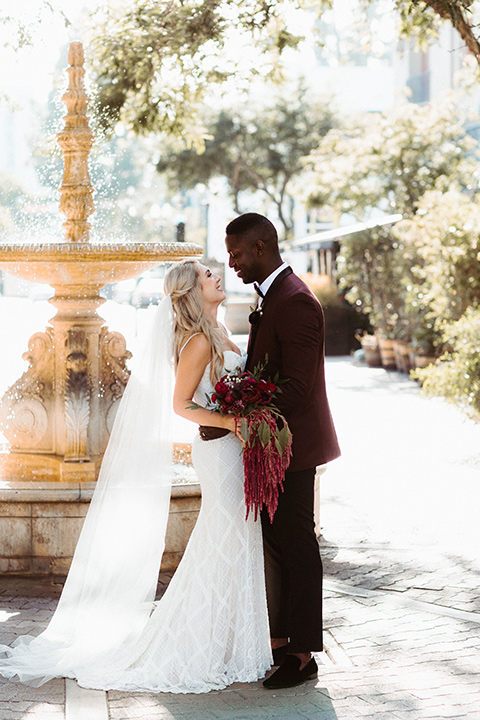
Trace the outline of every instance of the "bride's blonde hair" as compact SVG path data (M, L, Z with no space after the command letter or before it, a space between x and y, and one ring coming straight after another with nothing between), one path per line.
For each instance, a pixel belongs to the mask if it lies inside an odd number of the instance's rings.
M200 264L195 260L186 260L175 264L165 273L164 287L165 293L170 295L174 313L174 363L176 369L181 350L189 338L196 333L203 333L211 346L211 355L210 378L213 385L218 381L223 373L224 360L222 342L212 323L204 313L200 280Z

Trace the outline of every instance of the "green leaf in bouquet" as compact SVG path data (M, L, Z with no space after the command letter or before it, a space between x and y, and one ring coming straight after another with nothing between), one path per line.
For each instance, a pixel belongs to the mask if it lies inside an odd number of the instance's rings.
M242 418L240 428L241 433L243 441L247 443L249 439L249 435L250 435L247 422L245 418Z
M267 423L263 422L259 425L258 434L263 447L266 447L269 443L271 439L271 431Z
M256 366L255 366L253 370L252 375L256 380L259 380L262 376L265 369L268 363L268 353L267 355L266 353L264 362L258 362Z
M284 452L283 451L287 445L289 440L289 433L288 428L285 424L282 429L278 432L278 437L281 448L281 452Z

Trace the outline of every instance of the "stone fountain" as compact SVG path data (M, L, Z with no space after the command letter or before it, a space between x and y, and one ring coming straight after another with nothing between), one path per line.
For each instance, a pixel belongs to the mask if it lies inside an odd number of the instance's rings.
M57 135L65 159L59 210L66 215L64 242L0 245L0 268L21 278L51 284L56 292L50 301L57 311L47 328L34 334L23 357L28 363L28 370L5 392L0 409L0 427L9 444L8 450L0 453L0 544L5 550L0 555L0 572L64 572L68 567L88 501L92 493L118 405L129 377L126 361L132 356L121 333L107 329L97 310L105 301L99 294L104 285L138 275L163 263L203 255L200 247L186 243L112 243L90 242L88 217L94 212L93 192L88 169L88 157L93 141L87 118L88 99L84 88L83 47L81 43L71 43L69 51L69 86L62 99L67 107L64 130Z

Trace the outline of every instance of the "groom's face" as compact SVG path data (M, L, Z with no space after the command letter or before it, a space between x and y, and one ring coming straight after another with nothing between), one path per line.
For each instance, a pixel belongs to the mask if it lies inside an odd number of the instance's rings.
M261 249L256 241L250 235L226 235L226 247L229 258L229 267L233 268L243 283L247 284L262 280L261 261L262 254Z

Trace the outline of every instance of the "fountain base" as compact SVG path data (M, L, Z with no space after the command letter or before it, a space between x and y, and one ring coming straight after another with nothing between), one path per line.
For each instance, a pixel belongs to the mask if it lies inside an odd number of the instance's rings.
M97 479L101 462L101 457L97 461L75 462L66 462L63 456L19 453L13 452L9 453L0 453L0 478L9 482L68 482L72 481L83 482L93 482Z
M93 462L67 462L60 456L8 452L4 449L0 454L0 574L67 574L74 551L95 488L102 457ZM191 465L191 443L174 443L173 458L175 465L175 477L172 489L165 549L162 561L162 570L174 570L180 561L197 518L201 502L200 486Z
M70 566L74 551L95 486L95 482L24 482L26 481L0 481L0 574L53 574L66 575ZM197 518L201 500L199 483L189 481L173 485L172 491L165 549L162 561L162 570L173 570L178 566Z

